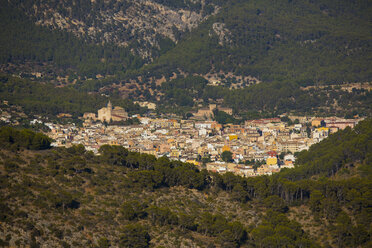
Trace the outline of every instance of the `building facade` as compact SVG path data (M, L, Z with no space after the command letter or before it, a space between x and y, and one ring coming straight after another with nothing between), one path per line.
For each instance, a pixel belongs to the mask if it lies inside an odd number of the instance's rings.
M105 122L109 123L112 121L116 122L120 121L124 121L128 119L128 114L123 108L116 106L113 109L113 107L110 101L109 101L107 105L107 107L102 108L98 110L98 120L100 120L102 122L107 121Z

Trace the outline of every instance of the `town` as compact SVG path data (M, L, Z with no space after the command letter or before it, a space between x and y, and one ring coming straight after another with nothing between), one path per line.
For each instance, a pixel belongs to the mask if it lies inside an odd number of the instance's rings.
M317 143L326 138L330 134L348 127L352 128L362 119L323 118L292 116L286 118L290 121L285 122L280 118L274 118L245 121L244 125L237 125L229 124L223 125L211 120L203 120L195 118L190 120L182 120L134 116L139 120L139 124L125 126L121 125L109 125L110 122L128 119L128 114L121 107L113 107L109 101L107 107L98 110L98 117L93 113L85 113L83 126L79 127L73 123L67 124L43 123L51 129L47 134L56 141L51 145L69 147L73 145L81 144L85 146L86 150L98 153L101 146L106 144L123 146L131 151L149 154L159 157L165 156L171 159L194 164L200 168L220 173L230 172L246 177L264 175L270 175L279 171L284 168L293 168L295 163L295 153L308 149L313 144Z

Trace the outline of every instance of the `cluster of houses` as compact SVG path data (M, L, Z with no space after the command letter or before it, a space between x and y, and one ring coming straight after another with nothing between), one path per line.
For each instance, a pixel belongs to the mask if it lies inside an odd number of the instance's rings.
M87 120L82 127L78 127L73 124L66 125L46 123L51 131L47 134L54 139L53 146L70 146L76 144L83 144L89 150L98 153L99 147L105 144L124 146L131 151L150 154L157 157L166 156L172 159L192 163L208 170L223 173L229 171L244 176L270 175L284 168L290 168L294 167L295 158L294 153L308 149L311 145L321 141L330 134L346 127L353 127L360 121L356 119L347 120L338 118L291 117L297 124L289 125L278 118L263 119L247 121L242 125L236 125L230 124L222 125L214 121L182 120L142 117L137 116L141 124L128 126L106 125L100 122L91 122L91 117L86 116ZM232 162L223 162L221 156L225 150L231 152ZM252 161L259 162L260 166L254 165Z

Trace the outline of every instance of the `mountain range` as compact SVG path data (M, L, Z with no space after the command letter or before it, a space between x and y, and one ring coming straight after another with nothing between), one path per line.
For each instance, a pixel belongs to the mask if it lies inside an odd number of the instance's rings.
M80 91L92 92L138 100L157 101L162 112L166 111L185 113L201 104L205 105L212 101L219 101L231 107L240 115L250 111L276 114L290 111L310 113L296 107L298 102L313 106L307 95L324 95L322 106L310 107L315 112L324 111L329 114L347 114L336 110L343 107L333 95L348 94L334 86L353 83L365 83L367 87L361 87L362 91L345 96L346 99L366 99L346 103L350 113L368 115L368 110L358 111L361 106L355 106L355 102L369 107L368 92L372 77L371 58L371 18L369 14L372 10L370 1L336 1L325 0L271 1L245 1L241 0L215 1L182 0L176 1L157 0L135 1L9 1L1 0L0 68L2 72L41 81L52 82L60 86L69 85ZM283 93L271 99L267 89L274 89ZM249 102L242 104L235 102L238 95ZM201 90L193 87L201 82L199 77L204 79ZM315 93L309 92L306 87L315 87ZM186 84L180 88L180 83L171 80L180 80ZM181 100L187 94L186 101ZM256 104L264 101L269 103ZM252 98L252 94L259 99Z

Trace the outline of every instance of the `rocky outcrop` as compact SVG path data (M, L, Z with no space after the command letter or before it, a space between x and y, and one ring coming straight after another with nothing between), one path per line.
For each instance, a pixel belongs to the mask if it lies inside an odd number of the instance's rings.
M66 30L75 34L80 37L94 41L97 43L113 43L122 46L130 46L133 52L151 60L155 55L153 50L160 50L160 43L162 39L170 39L176 44L182 34L198 26L198 24L212 14L217 13L219 7L212 4L206 4L204 0L185 0L183 5L178 7L160 4L158 0L142 0L132 1L128 0L116 1L83 0L61 1L54 0L48 1L35 1L27 0L19 4L30 17L34 18L37 24L57 29Z
M231 45L232 42L231 37L232 34L231 33L226 27L225 23L220 23L216 22L218 23L213 23L212 28L214 32L217 36L219 40L219 45L223 46L224 45Z

